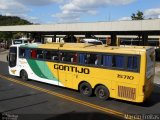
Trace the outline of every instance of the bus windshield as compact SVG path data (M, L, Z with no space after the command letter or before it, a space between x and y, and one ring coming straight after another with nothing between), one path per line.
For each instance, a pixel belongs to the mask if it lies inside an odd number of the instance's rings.
M9 53L9 66L11 67L15 67L16 66L17 54L17 48L15 47L11 47Z

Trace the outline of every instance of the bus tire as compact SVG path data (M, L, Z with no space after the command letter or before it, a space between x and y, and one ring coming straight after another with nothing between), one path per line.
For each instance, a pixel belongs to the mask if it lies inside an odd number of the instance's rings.
M110 94L109 90L107 89L109 88L104 87L106 86L100 85L96 87L95 91L96 97L102 100L107 100L109 98Z
M26 71L24 70L23 69L20 73L20 76L23 81L27 81L28 79L28 75Z
M91 96L93 92L92 88L90 84L86 82L82 82L84 83L81 83L79 89L81 94L89 97L90 96Z

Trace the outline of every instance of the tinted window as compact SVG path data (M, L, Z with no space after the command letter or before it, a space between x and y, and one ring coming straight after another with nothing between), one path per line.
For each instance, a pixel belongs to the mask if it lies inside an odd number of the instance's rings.
M137 64L138 66L138 57L136 56L128 56L127 65L127 69L130 70L137 70L138 68Z
M37 58L37 50L32 49L30 52L31 52L31 58L33 58L33 59Z
M125 57L120 55L113 55L112 63L112 67L123 68L125 67Z
M24 48L19 48L19 58L24 58L29 59L30 57L30 49Z
M101 65L106 67L110 67L123 68L125 67L125 57L121 55L102 55L102 61Z
M25 58L25 49L24 48L20 48L19 51L19 57L21 58Z
M31 50L30 51L30 55L32 59L43 59L43 57L44 59L43 50L33 49Z
M52 60L56 61L59 60L58 55L58 51L45 51L46 60Z
M37 50L37 57L36 55L37 59L43 59L43 50Z
M101 65L104 66L108 67L112 67L112 56L110 55L102 55L102 60L101 58L102 62Z
M15 67L16 66L17 56L17 48L15 47L11 47L9 53L9 66L11 67Z
M68 62L73 63L77 63L77 53L75 52L60 52L60 61Z
M82 64L96 65L98 65L98 59L99 61L98 54L90 53L80 53L79 56L79 63Z

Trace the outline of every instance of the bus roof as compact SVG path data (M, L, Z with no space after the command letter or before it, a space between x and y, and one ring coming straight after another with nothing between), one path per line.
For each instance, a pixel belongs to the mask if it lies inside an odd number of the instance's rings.
M128 47L123 46L119 47L120 46L111 46L101 45L97 45L86 43L52 43L48 44L29 44L21 45L22 47L33 48L51 49L69 50L78 51L85 51L100 52L105 52L109 51L110 52L114 50L115 52L119 52L124 51L122 52L128 51L126 52L132 51L136 52L145 51L148 49L152 48L153 47L145 46L126 46Z

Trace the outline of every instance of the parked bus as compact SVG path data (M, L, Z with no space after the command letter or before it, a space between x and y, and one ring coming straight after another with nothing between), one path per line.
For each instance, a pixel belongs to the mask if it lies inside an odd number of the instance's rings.
M25 44L29 42L30 41L26 38L19 38L21 39L16 39L12 40L12 45L21 44Z
M90 38L91 39L87 38L86 39L82 39L81 38L80 43L88 43L96 45L103 45L103 42L99 40Z
M19 76L22 80L26 80L30 79L51 84L68 88L79 90L82 94L86 96L90 96L94 94L100 99L105 100L109 98L109 97L128 101L137 102L142 102L151 95L153 88L153 83L155 71L154 67L155 61L155 55L154 48L148 47L133 46L129 47L109 47L101 45L97 45L81 43L67 43L59 44L53 43L55 44L37 44L15 45L11 45L9 53L9 71L10 75Z

